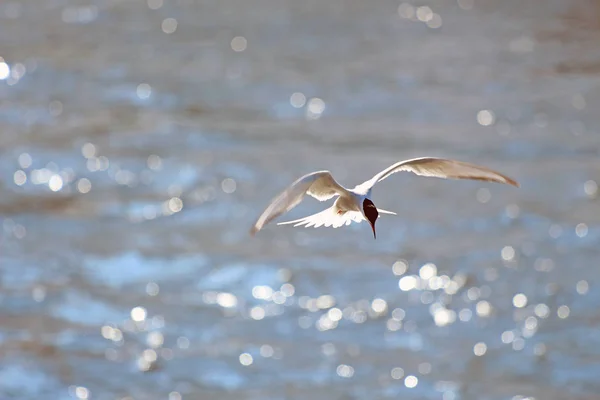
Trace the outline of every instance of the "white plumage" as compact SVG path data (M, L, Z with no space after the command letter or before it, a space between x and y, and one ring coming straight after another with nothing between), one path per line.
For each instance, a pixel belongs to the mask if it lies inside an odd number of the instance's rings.
M349 225L353 222L360 222L366 219L364 217L359 211L348 211L339 215L334 205L318 213L306 217L291 221L281 222L277 224L279 225L294 224L294 228L300 226L317 228L323 226L337 228L345 225Z
M417 175L449 179L467 179L487 181L508 184L518 187L518 183L512 179L488 168L464 162L454 160L430 157L422 157L398 162L385 169L363 183L358 185L352 189L345 188L336 182L329 171L319 171L308 174L298 179L271 201L252 227L250 231L252 235L260 230L271 221L298 205L307 194L321 201L325 201L337 196L335 203L330 207L318 213L296 220L279 223L278 225L291 224L295 226L316 227L324 226L337 228L355 222L359 223L364 220L369 220L375 236L375 222L380 214L396 214L392 212L376 208L370 199L372 190L375 184L385 179L394 173L403 171L412 172Z

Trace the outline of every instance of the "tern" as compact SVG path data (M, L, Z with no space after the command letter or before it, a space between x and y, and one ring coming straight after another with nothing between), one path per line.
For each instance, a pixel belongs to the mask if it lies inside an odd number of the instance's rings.
M317 228L323 226L336 228L356 222L369 221L375 240L376 238L375 222L381 214L389 214L396 215L396 213L377 208L371 200L372 188L378 183L395 173L403 171L410 172L420 176L433 177L448 179L467 179L494 182L513 185L519 187L516 181L500 173L488 168L461 161L431 157L422 157L401 161L396 163L378 173L368 180L351 189L341 186L333 177L329 171L318 171L307 174L299 178L272 200L250 229L250 234L254 235L272 220L291 210L300 203L307 194L322 202L338 196L332 206L318 213L299 219L278 223L278 225L292 224L296 226L313 227Z

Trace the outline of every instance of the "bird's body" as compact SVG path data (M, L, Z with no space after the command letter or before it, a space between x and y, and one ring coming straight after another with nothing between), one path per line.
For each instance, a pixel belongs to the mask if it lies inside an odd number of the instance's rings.
M250 231L252 235L262 229L267 223L295 207L307 194L321 201L325 201L337 196L337 198L332 206L318 213L299 219L280 223L277 225L291 224L295 226L316 227L322 226L335 228L355 222L359 223L364 220L369 220L375 237L375 222L380 214L396 214L389 211L377 209L370 199L374 185L396 172L409 171L422 176L455 179L472 179L509 184L519 187L518 183L510 178L490 169L472 164L459 161L429 157L422 157L398 162L380 172L368 180L352 189L345 188L336 182L329 171L319 171L307 174L297 180L274 199L256 221Z

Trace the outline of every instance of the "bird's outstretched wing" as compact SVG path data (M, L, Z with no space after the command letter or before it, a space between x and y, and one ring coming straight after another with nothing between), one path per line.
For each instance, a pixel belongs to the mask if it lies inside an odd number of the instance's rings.
M519 187L519 184L514 180L498 172L488 168L465 162L447 159L428 157L422 157L398 162L385 169L377 174L369 180L355 187L353 190L359 193L366 193L377 183L385 179L389 176L397 172L406 171L415 173L416 175L449 179L465 179L487 181L508 184Z
M252 236L272 220L293 208L300 203L306 194L307 194L321 201L325 201L337 195L346 194L347 190L337 183L329 171L318 171L306 175L298 179L290 186L274 198L257 220L250 230Z
M339 214L337 207L333 206L320 212L300 219L278 223L278 225L294 224L294 227L300 226L317 228L323 226L337 228L345 225L349 225L353 222L359 223L364 220L365 220L361 212L355 211L350 211Z

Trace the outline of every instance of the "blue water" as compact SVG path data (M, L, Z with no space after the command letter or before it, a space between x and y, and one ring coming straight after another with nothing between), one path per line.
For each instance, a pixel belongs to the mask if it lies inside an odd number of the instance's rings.
M98 0L86 5L64 2L0 4L0 184L3 195L0 201L0 399L310 399L579 400L597 398L599 293L596 263L600 254L600 153L596 50L599 37L597 2L552 0L544 3L474 1L405 3L384 2L163 2L155 0L116 3ZM372 201L381 208L398 212L377 221L377 241L364 223L335 230L269 225L252 238L247 231L269 200L296 178L310 171L328 169L343 184L351 187L398 160L420 156L443 156L486 165L519 180L521 188L465 181L446 181L398 174L377 186ZM324 205L311 198L288 214L290 220L320 211Z

